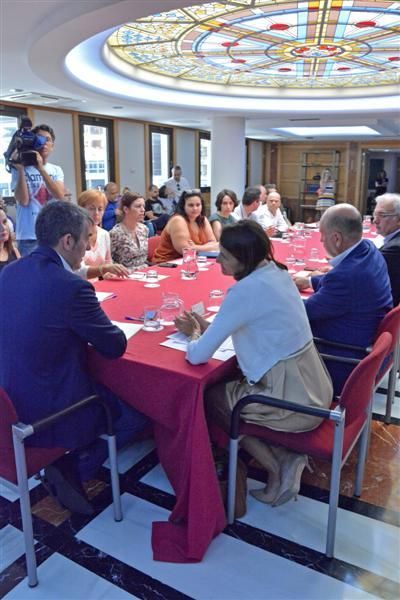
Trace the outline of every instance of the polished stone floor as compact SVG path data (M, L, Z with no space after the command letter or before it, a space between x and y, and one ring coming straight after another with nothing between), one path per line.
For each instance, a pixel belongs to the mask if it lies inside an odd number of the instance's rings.
M19 512L18 493L0 482L0 598L52 600L126 599L130 598L153 599L255 600L264 599L328 600L370 598L400 598L400 560L400 477L400 394L395 400L392 425L383 424L384 396L376 393L374 404L374 417L363 492L360 499L353 498L354 456L350 458L342 473L335 559L329 560L323 554L327 513L327 490L329 486L329 468L325 463L312 461L313 473L304 473L299 500L274 508L259 503L249 496L247 514L214 540L202 562L188 565L160 563L152 560L150 537L152 520L166 520L174 500L172 490L157 459L152 440L147 440L122 451L119 459L124 517L123 523L115 523L112 518L106 466L98 480L91 482L88 492L97 510L94 517L77 516L59 508L37 481L33 480L31 493L40 585L30 590L26 584L23 541ZM248 489L259 487L266 474L250 459Z

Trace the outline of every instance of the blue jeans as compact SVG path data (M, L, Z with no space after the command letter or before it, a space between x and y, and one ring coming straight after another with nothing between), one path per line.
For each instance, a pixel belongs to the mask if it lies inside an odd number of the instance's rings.
M117 405L120 413L118 418L114 420L114 429L116 437L117 449L121 448L134 441L136 435L144 429L149 422L148 418L134 408L121 401L119 398L104 386L100 384L96 384L96 392L101 396L109 400L110 404ZM108 455L107 441L98 437L95 441L82 448L77 449L75 452L80 479L86 481L92 478L106 459Z
M30 240L17 240L17 243L18 249L22 257L29 255L32 252L38 247L38 243L36 239L34 240L28 239Z

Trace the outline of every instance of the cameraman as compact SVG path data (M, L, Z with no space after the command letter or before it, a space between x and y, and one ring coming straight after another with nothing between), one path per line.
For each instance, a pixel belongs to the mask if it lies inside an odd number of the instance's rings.
M64 175L62 169L58 166L48 162L48 158L54 147L55 135L53 130L50 126L43 124L36 127L31 131L35 134L43 136L46 140L45 144L36 153L36 166L25 166L19 163L13 163L11 188L12 187L17 204L16 237L19 250L23 257L33 251L37 246L35 226L37 216L42 207L52 200L59 200L64 198Z

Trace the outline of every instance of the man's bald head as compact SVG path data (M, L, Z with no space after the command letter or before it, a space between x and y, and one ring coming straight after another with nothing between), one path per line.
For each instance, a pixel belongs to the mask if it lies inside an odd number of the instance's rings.
M334 257L340 254L360 241L362 236L362 220L361 215L355 207L347 203L343 203L328 208L325 213L321 216L320 225L321 240L329 256Z
M360 213L353 205L345 203L341 203L327 209L321 217L320 226L324 227L326 231L331 232L335 231L341 233L344 239L353 244L359 241L362 236L362 218Z

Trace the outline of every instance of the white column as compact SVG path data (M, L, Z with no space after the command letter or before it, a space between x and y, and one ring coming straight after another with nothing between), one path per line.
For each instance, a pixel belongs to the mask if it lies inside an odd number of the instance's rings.
M210 201L212 213L215 208L215 199L219 191L224 188L232 189L238 196L239 201L243 194L245 187L246 160L245 141L245 119L237 117L214 117L212 121L212 130L211 134L212 150L211 187L211 194Z

